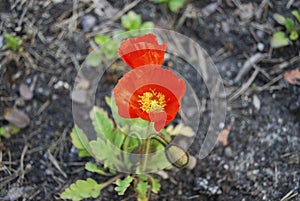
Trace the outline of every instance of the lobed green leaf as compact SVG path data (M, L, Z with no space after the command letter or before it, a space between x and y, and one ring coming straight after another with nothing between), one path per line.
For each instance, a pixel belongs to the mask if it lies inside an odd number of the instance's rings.
M149 185L147 181L144 181L140 180L137 184L135 189L138 194L138 201L145 201L149 200L147 198L147 193L150 186Z
M100 191L102 190L103 186L100 184L99 184L94 180L90 178L86 179L88 180L79 180L75 183L71 184L69 188L65 189L65 191L61 194L61 198L64 199L71 199L74 201L79 201L83 199L91 197L96 198L100 195Z
M102 168L91 162L89 162L85 164L85 169L88 171L99 174L104 175L110 175L104 170L106 169Z
M159 191L161 187L161 185L158 179L154 178L155 177L150 177L152 188L153 189L151 189L153 193L157 194Z
M133 177L129 175L125 178L123 179L119 179L114 183L118 186L115 187L115 189L118 193L120 195L124 195L125 192L130 185L133 180Z
M108 139L112 141L112 132L114 127L113 122L108 116L107 112L105 112L102 108L96 107L94 107L93 110L94 117L93 118L93 125L96 132L98 136L99 137L103 139Z

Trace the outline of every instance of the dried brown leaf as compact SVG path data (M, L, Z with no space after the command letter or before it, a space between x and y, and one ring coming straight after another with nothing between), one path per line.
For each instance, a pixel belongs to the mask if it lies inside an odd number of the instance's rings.
M300 82L300 70L297 69L287 72L284 73L284 79L289 83L294 85Z
M6 108L4 112L4 118L9 122L13 124L17 127L20 128L24 128L28 126L30 122L30 119L26 113L16 108Z
M25 100L31 100L33 96L33 94L29 87L27 85L23 84L21 84L19 90L20 94L23 98Z
M230 124L228 127L223 129L219 135L217 141L224 146L227 146L228 144L228 137L232 127Z

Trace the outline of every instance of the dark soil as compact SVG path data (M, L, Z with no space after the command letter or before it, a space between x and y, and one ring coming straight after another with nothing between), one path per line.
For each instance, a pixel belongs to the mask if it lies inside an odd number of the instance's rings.
M144 21L152 20L158 28L175 30L200 43L213 59L224 81L228 97L249 80L255 70L251 70L237 83L233 84L234 79L248 58L259 52L269 55L256 65L262 69L249 88L233 101L229 99L225 127L232 126L229 136L229 144L224 146L220 144L203 160L198 160L196 167L192 170L184 169L167 171L170 179L162 180L162 188L158 195L152 195L151 200L217 200L221 201L236 200L300 200L300 86L289 84L282 78L261 90L255 90L287 71L299 69L300 41L296 41L288 47L270 50L270 41L273 30L281 27L273 21L273 13L279 13L285 16L291 16L291 10L300 6L300 1L294 1L290 8L286 8L288 1L272 1L265 5L263 1L241 1L241 6L245 6L245 12L232 1L203 0L205 1L188 1L185 7L177 13L173 13L163 6L147 1L142 1L131 10L141 14ZM93 46L90 45L94 35L120 29L120 20L113 21L113 11L121 10L131 1L101 1L103 15L91 7L92 2L70 1L11 1L5 0L0 2L0 76L0 114L4 113L5 108L15 106L27 113L31 120L30 125L8 139L1 138L0 147L0 200L60 200L59 195L65 188L78 179L92 177L104 182L107 178L94 175L84 170L84 163L89 160L78 157L76 149L71 145L70 132L73 126L71 91L80 65ZM112 88L123 73L108 71L102 79L96 102L97 105L104 106L103 96ZM24 52L2 51L3 44L2 40L5 32L14 33L23 39ZM33 84L33 99L23 100L18 89L22 83L29 86ZM126 197L117 196L112 187L108 187L101 194L100 200L122 200ZM85 15L91 15L97 20L91 29L84 30L84 19ZM201 121L203 130L207 129L210 119L210 111L205 111ZM198 87L199 97L208 96L205 87ZM50 159L52 155L64 173L60 172ZM193 154L200 148L195 143L189 151ZM0 127L9 124L4 118L0 116ZM211 6L218 2L217 8L211 10L206 6ZM290 63L283 68L278 67L285 61ZM254 103L255 95L260 102L259 107ZM182 24L178 24L183 15L187 15ZM191 11L184 13L187 7L191 7ZM72 15L79 15L74 22ZM187 78L193 80L192 72ZM164 63L170 66L171 60ZM200 84L195 80L194 85Z

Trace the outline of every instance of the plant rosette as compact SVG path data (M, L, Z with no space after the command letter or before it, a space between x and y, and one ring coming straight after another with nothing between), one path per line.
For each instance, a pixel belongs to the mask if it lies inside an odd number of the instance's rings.
M71 134L73 144L78 150L79 156L84 157L94 157L97 163L87 163L85 167L88 171L98 174L109 176L116 175L104 183L98 184L96 180L89 178L86 180L79 180L68 188L62 193L61 197L65 199L80 200L90 197L98 197L102 189L111 184L116 184L115 189L119 195L124 195L128 188L135 191L138 200L148 200L152 192L157 194L160 188L159 180L154 177L151 172L175 166L180 168L185 166L189 162L189 157L186 151L178 145L172 143L171 135L172 129L166 129L164 128L174 120L180 108L180 104L186 90L185 82L170 70L162 68L165 53L167 46L167 42L159 45L157 37L153 34L146 34L146 35L134 38L127 39L121 42L118 51L119 57L132 69L124 74L113 89L113 98L106 97L106 103L110 107L114 120L110 119L108 114L102 108L96 107L92 110L91 115L94 128L98 139L90 141L81 129L76 124Z

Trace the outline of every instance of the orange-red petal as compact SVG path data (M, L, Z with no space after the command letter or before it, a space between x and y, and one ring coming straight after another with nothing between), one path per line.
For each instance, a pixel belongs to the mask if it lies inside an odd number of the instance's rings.
M185 92L186 88L185 84L183 80L178 78L172 71L161 68L149 67L141 67L128 72L120 79L118 83L114 89L114 94L119 113L121 117L128 118L134 118L139 117L143 119L154 123L155 128L158 132L160 130L171 121L174 119L180 107L180 102ZM140 96L145 92L153 90L153 89L165 95L166 105L163 112L153 113L148 113L142 110L138 101Z
M158 67L162 66L162 65L164 61L164 55L166 50L167 44L167 42L164 43L160 45L158 42L157 37L153 34L146 34L146 35L134 38L130 38L121 42L120 46L118 50L119 55L123 60L126 64L133 68L141 67L147 65L158 66Z

